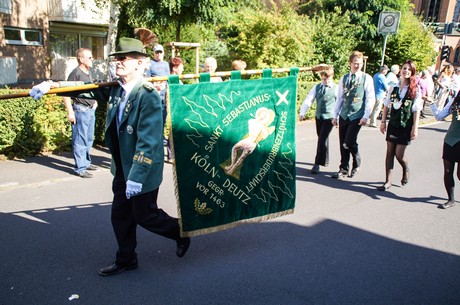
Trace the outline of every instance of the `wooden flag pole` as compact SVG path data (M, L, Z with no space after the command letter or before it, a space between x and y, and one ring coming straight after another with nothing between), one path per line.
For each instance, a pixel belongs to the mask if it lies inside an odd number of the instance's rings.
M57 94L76 91L84 91L89 90L96 89L100 87L117 86L120 84L116 81L110 82L105 82L75 86L58 88L54 88L48 91L46 94ZM321 64L313 67L303 67L299 68L299 72L311 71L314 72L320 72L330 67L325 64ZM0 95L0 100L18 98L29 97L29 91L10 94ZM245 70L241 71L241 75L261 75L263 72L262 68L258 70ZM233 71L225 71L223 72L217 72L209 74L212 77L230 77L232 72ZM168 81L168 76L163 76L159 77L153 77L145 78L145 80L149 82L164 81ZM179 77L181 79L196 79L200 77L200 74L184 74ZM277 68L275 69L271 69L272 73L285 73L290 72L290 68Z

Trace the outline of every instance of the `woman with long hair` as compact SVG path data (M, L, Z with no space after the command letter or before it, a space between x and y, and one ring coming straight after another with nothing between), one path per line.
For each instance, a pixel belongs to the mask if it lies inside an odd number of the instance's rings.
M421 92L418 86L415 64L410 60L406 60L403 65L401 70L399 83L391 87L387 96L384 102L384 108L380 128L381 133L386 134L387 147L385 163L386 175L385 183L377 189L384 191L391 187L392 179L392 173L394 165L394 156L402 167L403 174L401 181L402 186L406 185L409 181L409 171L408 160L405 154L407 146L417 137L418 133L419 116L423 106L423 101L421 97ZM387 116L390 111L391 113L389 121L387 126Z

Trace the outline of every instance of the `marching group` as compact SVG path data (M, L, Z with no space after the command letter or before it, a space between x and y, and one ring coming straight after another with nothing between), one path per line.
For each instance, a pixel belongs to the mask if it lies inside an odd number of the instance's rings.
M338 172L333 174L333 178L353 177L358 174L361 164L361 158L358 147L358 135L362 126L376 127L379 114L381 119L379 128L382 134L386 134L385 181L377 190L386 191L392 186L392 175L395 157L402 168L401 186L405 185L409 182L410 174L407 157L405 152L408 145L417 138L420 117L423 113L424 106L429 105L436 119L441 120L452 113L452 122L445 136L443 150L444 184L449 200L438 207L445 209L455 206L454 191L454 179L455 163L457 163L457 177L460 181L460 117L460 95L457 94L460 88L460 69L455 69L450 65L446 65L438 77L426 69L418 76L414 62L406 60L399 71L399 65L393 65L390 73L386 65L381 66L379 72L372 77L362 71L364 54L355 50L349 57L350 72L341 77L338 84L333 83L334 72L332 66L321 72L322 82L312 88L303 102L300 111L300 120L304 120L306 113L316 99L315 123L318 139L315 160L310 173L318 175L321 166L327 166L329 159L329 135L334 126L338 127L341 160ZM350 169L350 156L352 160Z
M165 143L163 131L167 115L166 104L167 82L147 82L144 76L162 76L183 73L183 61L176 57L169 64L163 61L164 51L161 45L154 46L154 58L150 61L142 41L132 38L120 38L112 60L112 72L120 86L104 87L83 91L67 92L65 102L69 120L73 124L72 140L76 174L86 179L93 176L87 170L97 169L91 162L89 151L93 143L94 125L94 114L98 101L108 104L106 119L105 140L112 156L111 171L114 177L112 182L113 200L111 211L111 220L118 246L114 263L98 271L101 276L112 275L138 268L136 249L136 229L138 225L152 232L176 241L176 255L183 258L190 245L190 238L181 236L178 219L170 216L157 206L158 191L162 181ZM333 83L334 72L331 66L321 72L322 82L312 88L301 107L300 118L304 120L306 111L316 99L316 126L318 141L315 163L311 171L314 175L320 172L320 166L327 166L329 161L329 135L334 126L339 127L340 151L341 157L339 169L332 177L336 178L353 177L360 171L361 159L357 142L360 128L368 124L374 127L382 104L383 108L380 131L386 134L387 147L386 162L386 181L378 190L386 191L391 185L394 156L403 168L402 185L409 182L409 170L405 149L417 136L419 116L425 102L429 104L436 118L441 119L452 113L452 123L445 138L443 155L445 172L443 180L450 200L441 206L447 208L455 205L453 172L455 164L460 161L460 96L447 95L447 105L436 104L426 89L421 78L417 78L414 62L408 60L402 65L399 78L397 69L393 69L385 79L388 69L385 65L374 79L363 71L363 54L355 50L349 58L350 72L342 76L338 84ZM90 49L79 49L77 53L78 67L70 74L67 82L44 82L33 87L28 94L37 100L52 88L78 85L91 82L90 71L93 59ZM217 69L217 61L213 58L207 58L204 65L205 72L212 73ZM452 75L443 71L437 81L442 88L449 87L444 80ZM246 65L243 61L235 61L232 69L244 69ZM223 79L215 78L210 81L219 82ZM168 159L174 158L169 150ZM460 179L460 168L456 174Z

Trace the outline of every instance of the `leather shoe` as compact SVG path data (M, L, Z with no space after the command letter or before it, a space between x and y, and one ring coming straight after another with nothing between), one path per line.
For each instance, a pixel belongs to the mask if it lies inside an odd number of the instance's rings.
M177 243L176 254L178 257L182 257L186 254L188 249L190 245L190 238L186 237L187 238L181 238L175 242Z
M348 171L343 169L340 169L340 170L332 175L332 177L336 179L346 177L348 175Z
M318 174L320 170L320 166L316 164L312 167L311 172L311 174Z
M101 269L100 268L99 275L103 276L107 276L114 275L124 272L124 271L137 269L138 265L137 259L133 260L127 264L117 264L116 262L109 266Z
M349 176L351 178L352 178L357 175L360 169L360 167L355 167L357 168L353 168Z

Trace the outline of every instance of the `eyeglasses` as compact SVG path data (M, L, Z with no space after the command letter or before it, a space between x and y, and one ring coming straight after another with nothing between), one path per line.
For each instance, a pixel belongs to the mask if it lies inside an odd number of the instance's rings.
M93 60L95 59L93 57L89 57L86 59Z
M119 62L123 63L128 60L133 60L136 58L131 58L124 56L120 56L122 57L115 57L111 60L115 62Z
M163 51L155 51L155 54L159 54L163 53Z

